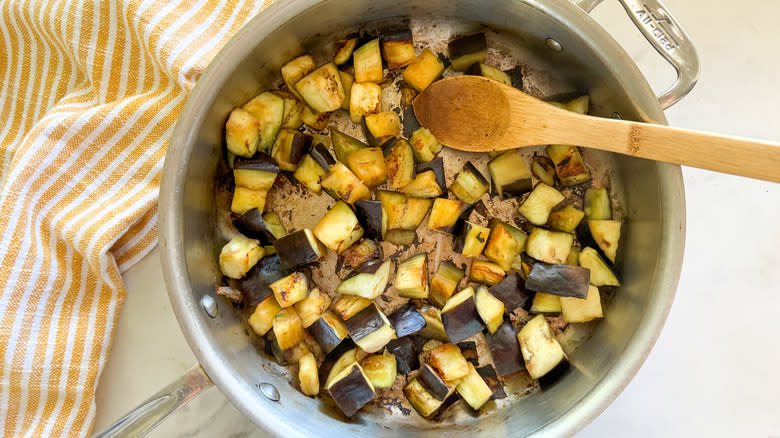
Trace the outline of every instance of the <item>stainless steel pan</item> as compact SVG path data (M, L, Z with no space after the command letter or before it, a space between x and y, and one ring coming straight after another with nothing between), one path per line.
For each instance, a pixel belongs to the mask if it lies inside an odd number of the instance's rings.
M199 81L181 115L168 148L160 195L160 241L162 262L169 294L179 323L200 364L98 436L139 436L214 382L241 411L267 432L284 437L339 436L358 433L376 437L432 435L545 436L570 436L602 412L630 381L654 344L674 298L683 256L685 220L684 188L679 166L620 156L592 155L607 169L624 218L622 274L623 285L605 310L605 317L572 354L573 369L551 389L531 393L483 416L462 415L438 425L417 418L371 410L346 423L318 400L305 397L289 384L286 374L257 350L229 302L215 298L214 287L221 277L215 260L225 239L220 228L219 198L215 192L223 150L223 125L230 110L277 81L280 65L305 48L310 50L348 31L411 19L445 23L457 22L466 28L487 27L522 51L524 59L565 89L589 91L592 99L592 114L666 124L662 110L678 101L694 86L699 71L696 55L683 31L660 3L654 0L620 0L629 15L652 44L676 68L678 79L661 97L656 97L634 63L615 41L587 14L601 0L580 0L578 5L565 0L521 0L484 2L479 0L291 0L275 2L244 27L220 52Z

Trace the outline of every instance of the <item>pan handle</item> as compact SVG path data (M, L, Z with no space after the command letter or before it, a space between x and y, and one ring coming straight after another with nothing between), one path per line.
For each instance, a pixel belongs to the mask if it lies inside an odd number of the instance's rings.
M142 437L161 422L168 416L204 390L214 385L199 364L195 365L184 375L164 388L154 395L137 406L126 415L104 430L94 435L93 438L116 438Z
M677 77L674 83L658 97L662 108L666 109L675 104L690 92L697 82L699 74L699 62L697 53L689 37L660 0L619 0L623 7L640 31L659 54L670 63L676 71ZM575 3L588 13L603 0L575 0Z

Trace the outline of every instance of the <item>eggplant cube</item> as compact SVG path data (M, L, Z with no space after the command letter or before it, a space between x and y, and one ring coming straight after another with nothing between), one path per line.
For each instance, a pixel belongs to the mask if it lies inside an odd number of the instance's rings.
M288 89L295 93L294 85L302 78L312 72L316 67L312 57L308 54L304 54L288 62L281 67L281 75Z
M505 278L497 284L490 287L489 292L504 303L506 311L511 312L517 308L526 306L533 298L534 293L526 291L524 286L524 282L519 273L513 273Z
M583 218L585 214L583 211L569 205L560 210L554 211L550 213L548 221L549 224L552 228L569 233L573 233Z
M321 186L320 182L327 172L310 154L306 154L301 161L293 174L296 179L310 190L317 194L321 193Z
M482 62L478 62L473 64L466 70L465 74L472 75L482 76L492 80L497 81L509 86L512 86L512 80L508 74L495 67L485 64Z
M304 340L305 336L305 332L301 320L296 311L292 308L283 308L274 316L273 325L273 331L279 347L283 350L293 347Z
M609 194L606 188L590 188L586 190L584 200L584 209L585 217L589 220L608 220L612 218Z
M524 362L518 341L516 330L510 322L505 322L498 328L494 334L485 336L485 338L498 374L502 375L509 375L525 368Z
M478 314L487 327L488 331L492 334L495 333L503 321L503 316L505 309L503 302L489 293L488 288L484 286L480 286L477 290L474 298Z
M366 43L353 52L353 61L355 72L355 78L356 82L369 82L380 83L383 79L383 69L382 62L379 39L377 38Z
M620 221L612 220L588 220L588 225L590 233L598 246L612 263L615 262L622 225Z
M433 170L417 173L415 178L401 189L401 192L410 196L424 198L434 198L443 194L443 191L437 180L436 174Z
M491 286L497 284L502 281L506 274L501 268L500 266L494 263L482 260L475 259L472 263L469 275L469 280L475 282L484 284Z
M397 270L394 285L399 295L408 298L427 298L429 293L428 280L427 253L420 253L400 263Z
M388 111L366 115L363 120L364 133L370 145L376 147L382 147L398 135L399 135L401 127L400 117L394 112Z
M377 114L381 111L381 87L377 83L369 82L354 82L350 92L350 110L349 108L350 117L353 123L360 123L364 115Z
M413 370L419 368L419 353L413 341L408 337L403 337L392 340L387 344L386 349L395 356L397 368L397 371L405 375L409 374Z
M335 376L326 388L336 404L347 417L351 417L362 407L376 397L375 388L358 363L352 363Z
M303 108L300 115L300 120L305 124L314 130L318 131L322 131L326 128L331 116L332 112L326 112L316 113L313 111L307 105L303 105Z
M382 50L389 69L396 69L410 64L415 58L415 52L412 31L407 28L402 30L392 31L385 34L382 39Z
M308 280L304 273L296 272L278 280L270 285L271 288L277 301L282 308L286 308L291 306L307 297L309 291Z
M239 289L241 290L245 304L252 306L256 305L274 292L270 289L270 284L290 274L282 268L278 255L274 254L263 258L239 281Z
M424 163L433 160L436 154L441 150L442 146L428 129L423 127L421 127L415 130L409 140L413 150L415 159L417 162Z
M491 365L486 365L476 369L477 372L491 390L492 394L489 400L494 400L503 399L507 397L506 393L495 369Z
M454 70L459 71L465 71L474 63L484 62L487 54L487 42L484 33L478 33L457 38L449 42L448 47L450 61Z
M467 287L450 298L442 309L441 314L444 328L450 341L454 343L460 342L480 332L484 327L476 306L474 290L472 287Z
M281 309L273 295L269 295L266 299L259 303L252 315L248 318L248 323L255 333L260 336L264 336L272 329L275 316Z
M363 310L345 322L345 326L349 332L352 339L360 348L369 353L373 353L381 350L389 341L395 337L395 331L386 316L374 304Z
M561 313L560 297L556 295L541 292L537 292L534 296L531 307L529 311L533 314L538 314L554 316Z
M313 323L308 328L309 332L315 340L324 354L328 354L338 347L348 335L348 331L341 320L334 314L330 311L326 311Z
M444 342L449 342L449 339L443 325L441 314L440 310L432 306L428 306L426 305L421 308L420 312L427 323L424 328L417 333L424 338L432 339Z
M547 321L543 315L537 315L532 319L522 328L518 334L518 340L525 362L528 371L532 378L538 379L554 369L563 362L567 362L567 358L562 348L554 336L551 328Z
M426 325L426 320L409 302L403 306L388 316L388 317L395 329L397 337L402 337L416 333Z
M279 215L273 212L268 212L270 213L263 214L262 218L266 225L268 231L273 235L274 239L280 239L288 234L286 229L283 224Z
M357 217L364 228L366 237L381 239L387 230L388 222L388 216L382 202L378 200L359 200L354 203Z
M443 307L447 300L452 296L465 273L460 269L450 260L445 260L439 266L430 283L429 300L438 307Z
M452 234L456 228L459 219L464 218L470 210L469 205L456 200L452 200L444 198L436 198L433 203L431 213L428 219L428 229Z
M357 200L371 199L371 193L368 187L348 168L342 162L338 162L331 167L329 172L325 175L321 181L321 186L336 199L340 199L350 204L354 204Z
M372 300L356 295L343 294L333 302L331 310L335 312L345 321L372 304Z
M294 304L295 309L301 319L304 328L307 328L313 324L331 305L331 299L328 294L316 287L311 290L306 298Z
M437 347L431 350L430 355L430 363L444 380L448 382L453 382L466 376L469 372L469 364L463 356L460 349L455 345L447 343Z
M442 75L445 69L444 65L437 55L429 49L425 48L418 57L407 66L403 72L403 77L406 82L418 91L422 91Z
M383 154L381 149L376 146L371 148L363 148L351 153L348 158L348 164L353 173L361 179L365 185L372 187L384 183L387 179L387 171Z
M429 365L425 363L422 367L416 377L416 378L425 389L436 399L442 401L454 391L454 386L448 383Z
M302 229L278 239L274 242L274 247L281 263L282 269L293 269L310 263L315 261L324 255L327 250L317 239L310 229Z
M537 176L543 183L549 186L553 186L555 183L555 165L547 156L539 155L535 155L533 160L532 169L533 174Z
M429 392L424 388L417 378L413 378L404 388L404 393L407 399L417 412L424 417L428 417L434 414L442 405L442 401L437 399Z
M490 236L485 246L484 253L486 257L500 266L505 271L510 270L515 260L525 247L527 236L524 232L511 225L505 223L497 219L491 219L489 224L490 232Z
M317 363L313 353L309 352L309 353L300 358L298 362L299 366L298 376L302 393L308 396L313 396L319 394L319 381Z
M252 158L236 157L233 163L233 174L236 185L263 192L269 191L273 185L275 181L280 169L272 157L267 154L261 152L256 154Z
M567 187L583 183L591 179L590 174L583 160L577 147L568 145L549 145L546 150L548 155L554 163L559 182L563 187Z
M458 235L454 243L454 250L468 257L477 257L481 255L482 251L486 244L490 233L490 229L468 221L464 221L462 226L463 230Z
M250 157L254 155L260 142L260 137L259 133L260 127L260 122L248 112L240 108L235 108L231 113L226 124L226 142L228 151L238 156Z
M620 283L612 270L594 248L587 247L582 249L579 255L579 263L581 267L586 268L590 270L590 284L597 286L620 286Z
M266 91L260 94L245 104L242 108L249 113L259 122L260 138L257 150L264 152L269 150L274 143L278 133L282 126L284 120L285 106L285 100L271 92Z
M373 299L379 296L385 291L390 275L392 265L392 261L388 260L383 262L379 260L365 263L363 266L372 268L362 272L360 267L355 275L341 282L337 288L336 293L355 295L368 299Z
M518 196L530 190L532 186L531 172L526 162L517 150L510 150L499 155L490 160L487 165L494 189L501 199L505 199L514 196Z
M335 129L330 129L330 133L331 141L337 160L344 164L348 164L348 157L355 151L369 147L367 145L358 139L341 132Z
M297 92L310 108L317 113L330 112L340 108L345 98L345 93L341 81L341 77L335 64L331 62L316 69L296 82L293 89Z
M367 239L362 239L358 244L351 247L345 251L342 255L344 258L344 263L354 269L366 262L382 258L382 252L380 247L373 240ZM366 201L358 201L357 203L364 202Z
M534 228L529 235L526 245L526 253L533 258L547 263L556 264L564 264L567 260L574 239L573 235L567 233L552 231L540 228Z
M536 263L528 275L525 282L525 287L530 290L536 291L540 291L564 297L586 298L588 291L590 276L590 271L585 268L560 264L554 265L549 265L542 263Z
M388 174L388 186L392 189L400 189L411 183L414 178L415 171L414 164L414 157L411 145L404 139L398 139L393 145L389 152L385 157L385 162Z
M319 241L323 243L329 249L340 254L359 240L363 234L363 229L351 207L343 201L338 201L320 220L315 226L312 231Z
M475 366L479 366L479 355L476 346L476 342L472 341L464 341L456 344L460 349L462 354L467 361Z
M336 52L334 56L334 64L341 65L347 63L352 56L352 54L356 46L358 41L358 37L353 37L342 40L339 40L336 45Z
M490 184L478 169L468 160L464 165L462 170L458 174L449 189L463 202L469 204L474 204L489 190Z
M603 316L599 291L597 287L593 286L589 286L589 290L586 299L570 297L561 297L560 301L561 307L561 312L563 317L566 322L573 323L587 322Z
M487 384L476 370L473 365L469 363L468 366L469 370L467 375L458 382L456 389L459 395L475 410L479 410L492 396L493 392Z
M228 243L224 245L220 253L219 260L220 269L224 275L230 278L239 279L243 277L258 261L264 257L265 251L260 245L259 241L254 239L250 239L240 234L236 234Z
M397 368L396 359L394 355L386 351L382 354L370 355L364 358L361 365L365 374L376 388L388 388L392 387L395 381L397 373Z
M305 154L309 152L312 141L311 135L287 129L281 129L273 146L271 155L282 170L294 172L297 168L298 164Z
M535 225L543 225L547 222L551 209L565 199L564 195L554 188L540 182L534 189L523 203L518 209L518 212L524 216L530 222Z
M233 197L231 203L231 211L238 214L242 214L254 208L258 208L261 212L265 206L268 190L256 190L241 186L236 186L234 190Z
M258 208L253 208L238 216L234 216L233 224L241 233L250 238L259 240L263 245L271 244L278 238L272 233L268 225L263 218L262 214Z

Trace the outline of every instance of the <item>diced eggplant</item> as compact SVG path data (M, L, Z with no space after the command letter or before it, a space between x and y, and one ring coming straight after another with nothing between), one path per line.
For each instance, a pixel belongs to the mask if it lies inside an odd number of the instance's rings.
M386 351L381 354L370 355L364 358L361 365L365 374L376 388L388 388L392 387L395 381L397 373L397 368L396 359L394 355Z
M331 299L328 294L322 291L315 286L304 299L294 304L294 308L298 314L304 327L307 328L313 324L331 305Z
M364 263L356 272L356 274L341 282L337 288L336 292L342 294L357 295L369 299L374 299L384 292L388 282L393 261L389 260L384 261L378 260L375 260ZM373 268L371 270L360 272L364 266Z
M534 259L553 264L564 264L568 257L573 241L574 236L570 234L561 232L553 231L535 227L531 231L526 244L526 253Z
M585 298L587 296L590 277L590 271L584 268L560 264L551 265L543 263L535 263L525 282L525 287L530 290L543 292L565 297Z
M345 98L340 108L349 113L350 108L351 94L351 88L355 81L353 75L347 72L343 71L339 71L339 75L341 79L343 88L345 93Z
M484 62L487 54L487 42L484 33L479 33L466 36L460 37L449 42L448 47L450 61L453 69L457 71L466 71L472 64L477 63Z
M524 75L522 66L518 65L513 68L505 72L511 77L512 86L519 89L524 89L523 80Z
M552 315L556 315L561 312L560 297L556 295L539 292L534 295L532 304L530 309L530 313L535 314Z
M257 208L253 208L238 216L234 216L233 221L234 226L244 235L252 239L257 239L263 244L271 244L277 239L270 231L263 218L261 211Z
M539 183L530 194L518 209L518 212L526 218L530 222L535 225L542 225L546 224L550 213L553 208L565 199L564 195L554 188L543 183Z
M424 163L433 160L436 154L441 150L442 146L435 138L431 132L426 128L422 127L415 130L409 140L413 150L415 161L419 163Z
M505 309L503 302L491 294L486 286L479 286L474 297L477 312L491 334L495 333L503 321L503 317Z
M335 64L331 62L316 69L299 80L295 83L294 88L307 105L314 111L318 113L335 111L341 107L345 98L345 93L341 81L341 76Z
M357 217L365 230L364 235L367 237L381 239L387 228L388 218L381 201L367 200L360 200L354 203Z
M272 329L275 316L281 309L273 295L269 295L257 305L254 312L248 319L248 323L255 333L260 336L264 336Z
M475 410L479 410L485 403L491 399L493 392L477 371L473 365L469 363L468 366L469 370L468 374L459 381L456 387L458 394Z
M283 308L274 316L273 323L273 331L279 346L283 351L290 348L303 341L305 337L305 332L301 320L296 311L292 308Z
M243 109L250 113L259 123L260 140L257 146L258 151L265 152L269 150L274 143L284 121L285 100L271 92L263 92L244 105Z
M573 112L580 114L587 114L589 109L589 95L584 95L566 102L566 109Z
M525 368L523 358L518 341L517 333L513 325L509 322L505 322L491 335L484 335L498 374L503 376L512 374Z
M318 194L321 192L321 186L320 181L328 172L320 166L310 154L306 154L300 162L293 175L296 179L310 190Z
M570 252L566 262L567 265L574 266L579 266L579 259L580 249L577 247L573 245Z
M319 241L321 242L329 249L340 254L359 240L363 234L363 229L351 207L346 203L342 201L338 201L327 212L314 227L312 231Z
M590 270L590 284L597 286L620 286L620 284L615 273L598 253L597 251L590 247L586 247L581 250L579 257L579 265Z
M460 349L462 354L466 360L475 366L479 366L479 356L476 347L476 343L473 341L464 341L456 344Z
M466 376L469 372L469 364L463 356L459 347L450 343L446 343L433 349L430 353L430 365L434 367L438 374L447 382L453 382Z
M469 275L469 280L477 283L481 283L490 286L497 284L502 281L506 274L501 268L500 266L492 262L476 259L472 263Z
M249 188L255 190L268 191L272 186L280 169L270 155L261 152L256 154L252 158L238 157L234 160L233 169L233 174L236 185Z
M339 161L330 168L330 170L321 181L321 185L323 189L336 199L340 199L350 204L360 200L370 199L371 195L369 188L364 185L361 180L344 165Z
M354 37L338 41L336 45L336 52L334 56L334 63L337 65L341 65L347 63L351 58L354 50L358 42L358 37Z
M621 231L622 222L614 220L588 220L587 223L590 234L600 249L610 262L614 264L618 247Z
M388 68L392 70L403 67L411 63L415 58L415 52L412 33L410 29L406 28L392 31L384 33L382 37L382 50L384 54L384 58L387 62Z
M356 295L342 294L333 303L331 309L333 311L340 316L342 320L346 321L347 320L367 307L372 304L372 300Z
M303 105L300 115L300 120L305 124L311 128L318 131L322 131L326 128L331 116L332 112L324 112L316 113L310 109L307 105Z
M281 75L283 80L287 86L287 88L297 95L295 89L295 85L299 80L313 71L316 67L316 66L311 55L305 54L295 58L282 66L281 69Z
M460 342L480 332L484 327L476 306L473 287L467 287L454 295L449 299L442 309L441 314L443 325L449 340L454 343Z
M591 321L594 319L603 317L600 295L597 287L590 285L586 299L567 297L561 297L560 301L561 311L564 321L571 323L578 323Z
M507 396L502 384L498 377L496 370L490 365L486 365L476 369L477 372L491 390L492 394L489 400L497 400L506 398Z
M426 355L424 355L426 361L430 358L430 351L446 343L436 339L428 339L422 345L421 349L422 353L429 353Z
M260 143L260 123L252 114L241 108L236 108L231 111L225 126L227 150L237 156L250 157L255 154Z
M386 350L395 356L397 371L405 375L409 374L412 370L417 369L419 365L418 351L413 342L409 337L403 337L391 340L386 346Z
M385 157L385 163L388 175L388 186L392 189L401 189L413 181L415 172L413 152L411 146L405 139L398 139L393 145L389 152Z
M404 213L396 224L397 227L403 230L416 230L428 213L433 203L433 200L425 198L411 197L406 197Z
M306 105L293 94L282 91L273 91L273 93L281 97L285 100L285 111L282 126L283 129L297 130L302 125L302 112Z
M380 247L371 239L362 239L358 244L354 245L348 249L342 254L344 258L344 263L354 269L358 268L362 264L369 261L383 258L382 257L382 252Z
M387 171L382 150L379 148L372 147L370 148L363 148L355 151L349 155L348 162L350 168L353 172L366 186L371 187L384 183L387 178Z
M353 363L336 375L327 387L328 392L336 404L347 417L351 417L362 407L376 397L374 386L364 372L358 363Z
M244 297L244 302L250 306L254 306L265 299L268 296L274 294L269 285L290 273L282 268L278 255L272 255L262 258L239 282L239 287Z
M421 126L415 115L413 106L409 104L405 108L402 103L403 110L402 115L402 130L403 134L406 138L410 138L416 130L420 128ZM401 88L402 98L402 102L404 101L404 95L413 96L408 100L410 102L417 96L418 92L412 88L408 87Z
M282 308L286 308L291 306L307 297L309 290L308 279L304 273L296 272L286 277L280 279L270 285L271 288L277 301Z
M308 354L312 354L307 344L305 340L288 349L283 350L282 354L285 364L294 364L299 363L302 358Z
M437 399L429 392L424 388L417 378L413 378L404 388L404 393L407 399L417 412L423 417L428 417L437 412L443 402Z
M426 390L435 398L442 401L454 391L454 386L448 383L428 364L424 364L415 378L422 386Z
M524 286L524 282L519 273L513 273L505 278L500 282L490 287L489 292L504 303L505 308L507 312L511 312L519 307L526 307L533 298L534 293L526 290Z
M462 254L468 257L477 257L481 255L482 251L486 244L490 233L490 229L468 221L464 221L459 231L453 244L453 250Z
M309 153L310 156L326 171L330 169L330 167L336 163L336 161L331 154L328 149L327 145L321 142L317 141L316 136L313 141L313 145ZM323 137L327 140L328 137Z
M339 317L334 314L330 311L325 311L317 320L308 327L308 331L315 340L324 354L327 355L336 349L348 335L348 331Z
M384 240L395 245L400 246L409 246L413 245L417 236L415 230L406 230L396 229L394 230L388 230L385 236Z
M360 363L367 355L364 351L353 345L353 347L337 354L335 350L331 356L338 356L336 361L332 365L325 380L325 386L326 388L334 381L337 376L354 363ZM323 364L323 368L325 368L325 364Z
M279 133L272 149L271 155L282 170L294 172L304 155L309 152L312 141L312 136L308 134L286 129L282 129Z
M443 159L439 157L424 163L420 163L416 165L415 170L416 174L420 174L429 171L433 171L435 176L436 181L442 193L442 194L446 194L447 189L446 184L446 180L443 163Z
M319 394L319 379L318 375L317 362L312 352L310 352L299 359L298 364L299 364L298 377L302 394L309 396L313 396Z
M395 337L395 331L386 316L377 308L374 303L345 322L345 326L349 332L352 339L360 348L369 353L373 353L381 350L389 341Z
M242 214L251 209L256 208L263 210L265 206L268 190L256 190L241 186L236 186L234 190L231 205L231 212L238 214Z
M356 124L361 123L363 116L380 113L381 107L381 88L379 84L371 82L354 82L350 92L350 107L349 111L351 121Z
M337 160L345 164L348 164L348 158L351 153L360 149L369 147L369 146L355 138L341 132L335 129L330 129L331 138L331 142L336 155Z
M517 150L510 150L499 155L490 160L487 165L490 176L493 184L493 188L496 193L502 200L513 196L519 196L531 190L532 186L531 172L526 162Z
M279 239L287 235L287 231L282 222L278 214L274 212L270 212L262 215L262 219L266 224L267 228L272 235L277 239Z
M459 268L450 260L446 260L441 262L430 283L429 301L439 308L443 307L447 300L452 296L461 280L465 275L464 271Z
M512 80L508 74L493 66L488 65L481 62L476 62L466 69L465 74L481 76L497 81L509 86L512 86Z
M448 337L443 325L440 310L432 306L425 305L419 310L426 322L426 326L418 332L418 335L425 338L438 340L444 342L449 342Z
M569 233L573 233L583 218L584 216L584 212L570 205L559 210L551 212L549 216L548 223L552 228Z
M353 61L355 73L355 81L360 83L365 82L381 83L383 79L383 70L379 39L377 38L366 43L353 52Z
M399 135L401 125L399 116L394 112L389 111L366 115L363 120L363 130L369 144L374 147L382 148Z
M428 261L426 253L421 253L407 259L399 264L397 270L394 284L399 296L409 298L427 298L429 290L428 287Z
M568 362L566 355L558 342L555 338L551 328L543 315L538 315L532 319L522 328L518 334L518 339L527 370L532 378L539 379L563 362Z
M293 269L313 262L324 256L327 250L316 238L310 229L302 229L278 239L273 243L275 248L283 269Z
M431 230L453 234L456 229L459 220L465 220L470 212L471 206L460 201L443 198L436 198L433 203L427 226Z
M376 191L376 200L380 202L384 209L383 213L387 216L385 230L395 229L400 229L407 209L407 198L404 194L396 192L381 190Z
M435 172L430 170L417 174L413 181L401 188L401 192L410 196L424 198L434 198L443 194L443 190L438 184Z
M535 155L533 159L532 170L533 174L537 176L543 183L549 186L554 186L555 180L555 165L548 157L541 155Z
M219 263L220 269L224 276L231 278L238 279L242 278L258 261L264 257L265 251L258 240L251 239L241 234L236 234L229 242L225 244L221 250L219 258Z
M420 313L409 302L388 316L388 318L395 330L398 337L402 337L416 333L426 325L426 321Z
M484 249L484 255L489 259L499 265L503 270L507 271L511 268L514 261L518 255L522 252L525 247L527 236L523 231L495 218L489 221L490 236Z
M469 204L474 204L489 190L490 184L478 169L469 161L467 161L449 188L462 202Z
M612 217L609 193L606 188L590 188L586 190L584 198L584 212L587 220L608 220Z
M546 150L548 155L554 163L558 180L563 187L568 187L592 180L590 174L576 146L562 145L549 145Z
M445 67L443 63L436 54L426 47L418 57L405 68L402 75L404 80L415 89L421 93L425 89L432 83L441 76L444 71Z

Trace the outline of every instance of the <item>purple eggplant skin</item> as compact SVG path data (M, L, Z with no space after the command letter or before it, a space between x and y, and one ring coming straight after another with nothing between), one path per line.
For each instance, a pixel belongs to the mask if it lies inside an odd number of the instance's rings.
M349 373L341 379L332 383L328 390L329 393L336 404L347 417L351 417L364 405L374 399L376 395L370 384L366 379L357 364L355 363Z
M506 277L499 283L490 287L489 292L504 303L506 312L510 313L517 308L530 306L532 302L535 293L526 290L524 281L518 273L515 273Z
M379 259L373 259L375 260L370 260L363 263L356 269L348 275L347 279L355 276L356 275L365 273L374 275L384 263L386 261Z
M241 233L250 238L259 240L262 245L271 245L276 241L276 237L271 233L262 217L262 212L256 207L247 211L241 215L233 215L233 224Z
M467 361L472 363L475 367L479 367L479 359L476 347L476 343L472 341L457 342L457 346L461 349L461 353Z
M391 340L386 346L388 352L394 354L396 358L397 368L398 372L407 375L413 370L417 369L419 366L419 357L420 347L416 346L413 340L408 337L399 337L401 338Z
M336 161L331 154L326 146L321 143L317 143L309 152L311 156L323 169L327 171Z
M478 214L483 217L488 218L490 215L483 201L479 200L474 205L474 211Z
M457 38L449 42L448 49L450 59L454 59L457 58L487 49L487 42L484 33L478 33Z
M539 384L542 390L549 388L551 386L566 374L570 366L569 362L564 356L556 366L543 376L538 379Z
M322 350L323 354L327 355L337 348L344 339L339 337L336 331L328 322L325 318L320 317L311 325L306 329L316 341Z
M419 383L435 398L440 401L445 399L451 391L451 387L446 383L430 365L424 364L420 370L416 377Z
M450 396L446 398L442 404L429 418L434 421L438 422L442 420L450 407L457 403L461 399L457 392L453 392Z
M474 297L470 297L446 312L441 312L442 320L445 331L451 343L458 343L480 332L484 327L476 308Z
M442 191L442 195L439 196L447 198L447 191L445 175L442 157L438 157L428 162L422 163L417 164L415 168L415 173L418 174L427 171L431 170L435 173L436 180Z
M405 109L403 111L403 134L405 138L410 138L414 132L421 127L414 113L413 107L410 105Z
M364 237L380 240L382 239L382 219L383 213L382 204L380 201L372 200L360 200L355 202L355 210L359 223L364 227Z
M251 307L255 306L274 292L269 288L270 284L290 274L288 271L282 268L278 255L271 255L263 258L248 271L246 275L238 281L238 287L242 293L244 303Z
M323 384L325 383L329 374L336 362L343 354L352 349L356 348L356 344L347 336L340 344L329 353L325 355L324 359L318 370L319 381Z
M486 365L482 367L476 368L477 373L482 377L485 382L490 388L492 392L491 400L503 399L507 397L506 393L501 382L498 377L495 369L491 365Z
M279 173L280 169L276 162L271 156L263 152L258 152L252 157L248 158L237 156L234 161L233 166L234 170L239 169L264 171L271 173Z
M531 290L543 292L566 297L586 298L589 290L590 270L583 267L557 264L553 265L543 263L535 263L525 281L525 288Z
M401 337L413 334L422 329L426 324L426 322L422 315L413 307L411 303L408 303L403 306L388 316L389 319L396 332L396 336Z
M512 86L519 89L523 90L523 77L524 77L521 66L517 66L509 70L505 71L510 77Z
M316 261L319 257L311 246L307 236L303 230L298 230L274 241L274 247L284 269L294 269L312 262Z
M352 339L356 342L364 337L369 335L379 329L385 324L380 314L381 311L375 305L370 305L347 320L344 323Z
M313 137L309 134L298 132L293 136L292 143L290 147L290 153L288 162L292 164L297 165L306 153L307 154L310 150Z
M517 333L511 322L505 321L496 331L492 336L487 331L484 335L498 374L503 376L512 374L526 368L517 337Z
M381 36L382 41L413 41L413 35L410 29L407 27L405 28L399 28L382 31Z

